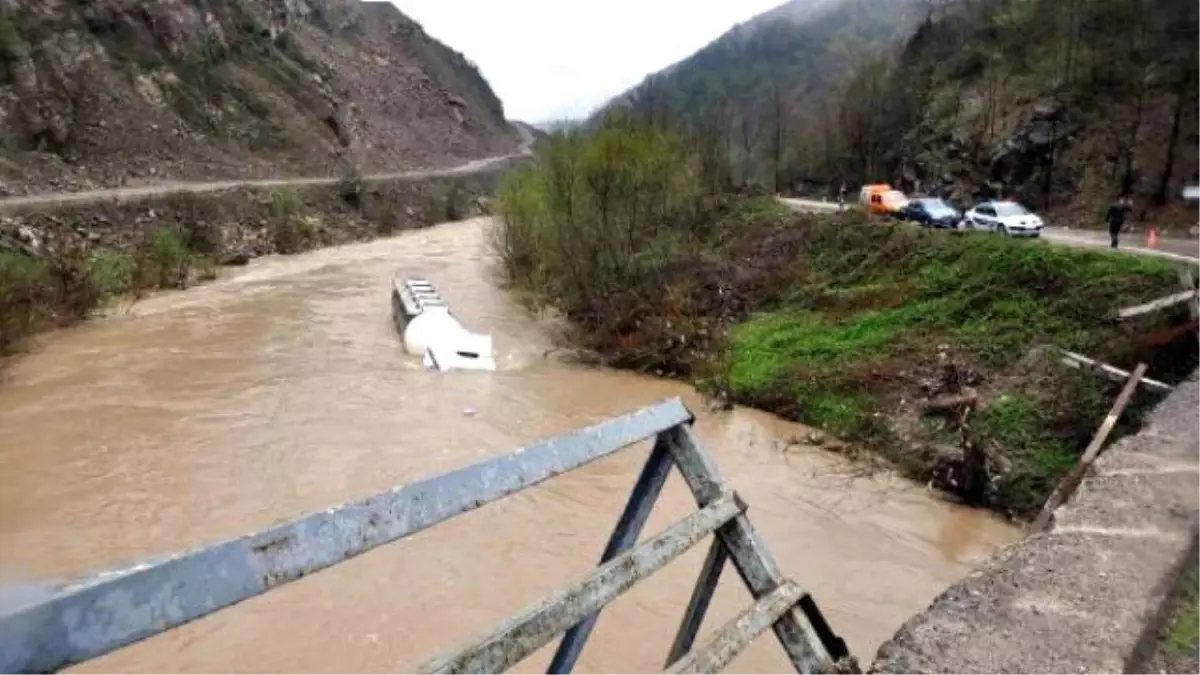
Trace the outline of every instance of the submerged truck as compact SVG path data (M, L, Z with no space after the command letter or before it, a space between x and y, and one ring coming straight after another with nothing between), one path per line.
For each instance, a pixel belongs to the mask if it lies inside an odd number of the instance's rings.
M420 357L427 368L440 371L459 370L495 370L491 335L468 332L451 312L429 280L398 275L393 279L391 299L393 321L397 330L402 336L405 349L411 355Z

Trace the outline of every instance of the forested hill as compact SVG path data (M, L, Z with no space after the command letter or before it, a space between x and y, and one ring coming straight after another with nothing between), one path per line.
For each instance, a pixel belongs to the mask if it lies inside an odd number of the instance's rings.
M788 148L810 115L819 115L820 105L832 97L836 85L854 72L868 56L885 47L898 45L908 38L925 13L925 0L793 0L731 29L694 55L646 78L640 85L613 100L605 110L626 106L636 114L667 123L693 127L718 126L728 130L730 150L738 157L737 172L754 174L742 177L773 181L773 163L788 164ZM776 143L775 136L787 137Z
M1178 199L1184 183L1197 179L1197 2L1191 0L961 0L947 3L919 27L900 54L877 67L860 71L841 100L843 162L814 172L887 178L930 191L955 193L1004 192L1041 208L1073 212L1082 219L1097 218L1105 203L1122 192L1133 194L1139 214L1164 208L1195 225L1194 213Z
M835 193L839 185L887 180L907 190L938 194L963 201L1001 193L1082 222L1096 219L1106 203L1120 193L1133 194L1138 217L1195 224L1194 213L1178 197L1184 184L1197 181L1197 35L1199 31L1196 0L794 0L736 27L691 57L647 78L641 85L614 100L595 118L624 107L642 124L688 132L719 153L734 183L756 183L780 191Z

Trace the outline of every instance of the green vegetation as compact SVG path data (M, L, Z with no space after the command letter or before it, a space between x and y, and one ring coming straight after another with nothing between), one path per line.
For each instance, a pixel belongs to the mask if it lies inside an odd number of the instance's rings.
M793 271L780 280L788 285L785 305L735 325L730 336L724 382L735 399L781 405L799 420L873 444L902 464L910 458L896 456L897 440L873 414L890 409L912 384L896 371L933 368L941 345L963 364L1009 382L988 388L992 397L970 428L981 445L1001 452L1009 465L988 499L1020 514L1034 511L1057 480L1070 466L1108 405L1103 384L1045 363L1039 372L1021 368L1034 346L1047 345L1093 354L1106 361L1130 365L1136 357L1136 329L1115 326L1105 316L1113 309L1170 291L1177 277L1175 267L1164 261L981 236L947 235L891 226L872 226L852 217L839 220L801 219L774 227L778 236L786 236L789 228L802 227L804 244ZM1195 360L1176 365L1179 374ZM920 468L921 479L931 467Z
M46 244L51 254L37 259L20 252L0 250L0 356L8 356L18 349L29 336L45 329L70 324L83 319L104 303L118 296L154 289L183 288L194 278L212 275L212 259L188 248L179 230L166 226L158 226L148 231L131 253L102 249L89 251L80 243L70 239L52 240Z
M887 181L905 190L936 194L964 203L1000 193L1077 224L1100 225L1104 206L1120 192L1135 194L1136 219L1173 227L1195 225L1194 213L1177 202L1181 185L1196 180L1198 59L1195 47L1196 3L1185 0L1045 0L946 2L837 0L821 3L796 0L736 27L690 57L651 77L607 106L627 109L648 127L702 135L724 152L723 169L736 184L772 186L772 191L836 194L840 187Z
M451 222L462 220L467 217L467 212L466 197L463 191L461 184L457 182L453 182L446 191L444 198L444 221Z
M89 261L89 274L100 293L105 298L111 298L131 292L134 288L137 271L137 264L134 258L128 254L116 251L100 250L92 254Z
M1184 578L1175 613L1164 636L1164 649L1178 656L1190 656L1194 661L1197 657L1197 649L1200 642L1200 575L1194 567Z
M192 262L192 255L179 232L167 227L157 227L150 232L137 254L137 274L139 286L151 288L181 288L186 286Z
M1096 222L1096 212L1121 191L1138 194L1139 211L1168 204L1196 168L1196 140L1183 130L1196 128L1197 58L1195 47L1196 3L1179 0L1097 0L1090 2L1026 0L1019 2L952 3L929 15L899 54L882 57L862 68L846 86L839 129L849 153L829 167L819 168L821 153L813 153L809 166L856 180L895 177L900 172L930 188L953 188L961 199L985 181L1044 209L1067 205L1082 220Z
M666 256L686 242L675 240L680 233L667 225L691 216L700 185L681 144L671 135L633 129L625 119L614 119L609 127L590 137L579 130L551 136L539 156L537 166L511 173L498 195L506 226L499 229L497 245L514 279L557 295L571 314L606 312L610 299L624 299L662 291L652 287L653 273Z
M904 42L922 18L923 4L918 0L891 0L885 10L872 0L837 0L814 12L809 0L797 0L738 26L667 71L652 75L617 102L659 128L704 130L731 148L729 170L738 183L769 185L774 192L809 179L807 161L818 150L839 114L834 104L844 80L875 52Z
M0 251L0 355L10 353L22 338L32 332L34 323L41 319L39 308L48 285L48 271L45 265L17 253Z
M1175 291L1177 268L1162 260L973 233L937 232L873 221L854 213L825 216L788 214L771 198L729 195L705 181L703 152L695 140L645 129L618 115L593 134L571 131L548 138L535 166L510 176L498 198L503 221L495 242L511 281L563 311L578 327L578 340L617 366L689 377L707 390L811 424L885 454L912 477L935 480L946 460L938 449L968 441L995 458L986 486L965 497L1016 514L1032 513L1079 454L1112 399L1112 383L1059 366L1048 347L1080 351L1122 367L1146 360L1158 377L1181 377L1197 364L1195 350L1146 350L1139 337L1174 316L1153 317L1133 326L1110 321L1111 310ZM976 391L980 406L971 417L934 424L908 424L930 414L920 402L965 391ZM1141 395L1118 432L1130 430L1153 396Z
M96 286L88 269L88 262L81 248L62 246L52 260L32 259L20 253L0 250L0 356L8 355L18 348L29 335L48 326L74 321L85 316L102 298L101 292Z
M21 45L21 39L20 34L15 24L6 17L0 16L0 59L7 60L15 56Z
M288 185L270 189L266 195L270 220L270 236L276 250L284 254L294 254L313 248L316 234L313 220L304 214L304 206L296 190Z

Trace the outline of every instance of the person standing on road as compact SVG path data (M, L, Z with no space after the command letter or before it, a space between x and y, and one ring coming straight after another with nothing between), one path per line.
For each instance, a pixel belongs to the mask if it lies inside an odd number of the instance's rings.
M1118 248L1119 236L1124 227L1127 215L1131 209L1130 198L1126 195L1122 195L1113 204L1109 206L1105 216L1105 220L1108 225L1111 238L1111 248L1115 249Z
M845 184L843 183L840 188L838 194L838 200L839 210L844 210L845 206L845 196L847 188Z

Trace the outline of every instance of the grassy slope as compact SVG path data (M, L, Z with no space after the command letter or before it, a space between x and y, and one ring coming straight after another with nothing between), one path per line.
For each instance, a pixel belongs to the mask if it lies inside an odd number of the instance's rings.
M510 279L554 305L579 327L577 339L614 366L687 378L720 395L820 427L891 458L907 475L948 487L972 501L1017 514L1032 513L1089 440L1113 396L1114 383L1061 366L1048 347L1067 348L1128 369L1144 359L1154 377L1171 380L1194 369L1198 357L1191 337L1157 350L1145 348L1143 336L1173 324L1181 308L1122 323L1111 321L1112 311L1178 291L1177 269L1169 262L1100 250L1069 248L981 233L939 232L869 220L860 214L806 215L788 213L774 198L726 195L705 181L704 157L684 140L616 119L599 132L551 136L532 167L512 175L499 195L504 222L495 239ZM928 413L929 402L972 393L978 405L962 417ZM1133 427L1154 396L1140 393L1117 432Z
M860 439L880 449L916 477L928 478L934 453L913 450L912 443L929 446L950 442L945 430L925 419L903 439L875 413L912 417L921 382L946 363L979 375L986 404L973 423L971 432L1008 465L991 500L1020 514L1036 509L1056 478L1070 466L1108 403L1101 385L1057 366L1028 368L1027 354L1037 345L1053 345L1128 366L1140 357L1134 339L1137 329L1118 326L1106 319L1111 310L1173 290L1178 273L1165 261L1010 240L992 236L916 231L903 226L871 225L853 217L832 223L800 218L776 227L807 229L810 243L797 259L785 302L732 327L723 382L736 400L764 404L834 433Z

